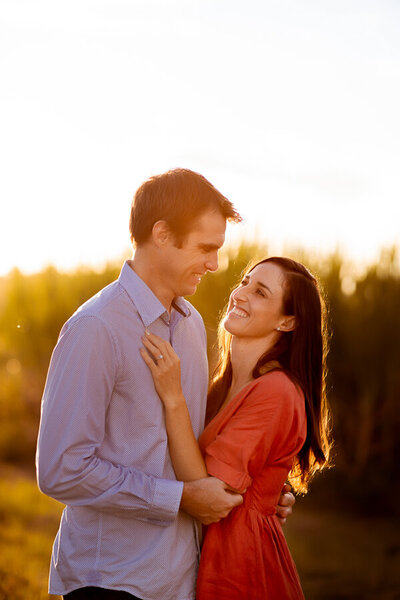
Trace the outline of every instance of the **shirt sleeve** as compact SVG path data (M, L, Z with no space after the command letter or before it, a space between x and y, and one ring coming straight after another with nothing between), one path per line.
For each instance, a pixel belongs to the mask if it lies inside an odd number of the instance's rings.
M103 511L122 512L140 520L149 520L166 527L175 518L179 509L183 486L181 482L154 477L136 469L112 463L98 456L97 450L104 439L107 410L116 380L119 364L117 349L113 335L99 317L85 316L65 325L52 356L43 397L36 459L39 489L65 504L73 506L89 506Z
M215 439L205 449L205 461L208 473L222 480L234 488L240 490L246 489L251 485L253 476L260 472L268 459L272 459L272 455L277 459L283 458L285 454L290 454L298 441L298 419L294 419L297 412L296 404L301 400L301 394L284 374L277 373L258 381L249 390L237 409L221 429Z

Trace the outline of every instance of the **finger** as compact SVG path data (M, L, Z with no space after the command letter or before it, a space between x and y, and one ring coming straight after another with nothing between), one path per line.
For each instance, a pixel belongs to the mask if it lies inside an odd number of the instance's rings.
M154 358L156 360L158 360L160 356L163 356L163 353L161 349L155 345L148 339L144 337L142 339L143 344L146 348L151 354Z
M290 484L289 483L285 483L282 489L282 492L280 493L284 494L288 492L291 492L292 489Z
M286 517L289 517L292 513L293 511L292 506L288 506L286 509Z
M155 363L159 366L166 366L171 367L171 358L166 350L166 349L156 347L148 341L142 339L143 343L147 351L153 359Z
M290 508L294 505L295 501L295 498L291 492L288 492L280 496L279 503L279 505L285 507L290 507Z
M152 350L159 350L159 346L156 344L149 338L145 336L143 336L142 339L143 342L146 347Z
M151 358L146 349L142 348L139 349L139 350L144 361L149 368L152 373L155 373L156 366L157 366L153 359Z
M279 503L280 506L284 506L285 507L289 505L290 503L290 498L289 494L285 493L280 496Z
M173 357L174 352L170 344L161 338L159 338L156 340L152 339L148 336L143 336L142 339L143 344L149 349L156 359L161 355L163 357ZM152 335L152 338L156 338L157 336Z
M150 340L153 344L157 345L157 346L166 342L166 340L155 334L154 334L147 330L145 330L145 337Z
M244 494L247 490L247 488L240 490L236 488L231 487L229 484L225 484L225 489L230 492L236 494Z
M278 512L280 518L287 518L291 513L291 508L287 507L282 508L282 506L279 510L279 514Z
M285 494L286 504L284 504L290 507L290 508L294 505L296 501L295 497L292 492L288 492Z
M232 504L233 508L234 507L241 505L243 502L243 496L240 494L231 494Z
M146 337L142 339L147 339L163 352L163 354L173 356L175 352L171 345L168 341L163 338L152 333L147 330L145 330Z

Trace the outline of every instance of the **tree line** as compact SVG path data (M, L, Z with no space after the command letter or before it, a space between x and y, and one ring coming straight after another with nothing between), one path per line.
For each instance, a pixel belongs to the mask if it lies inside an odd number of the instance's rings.
M400 422L400 321L398 308L400 304L400 275L398 249L394 248L382 252L380 259L357 276L357 268L337 253L323 257L299 250L286 253L308 266L321 282L328 306L330 337L328 393L333 415L333 433L335 440L335 468L319 482L320 489L353 500L366 509L396 510L399 484L394 476L400 446L399 426ZM51 353L63 323L84 302L100 289L118 277L120 264L109 264L100 271L83 267L71 273L61 273L51 266L34 275L23 275L16 269L0 281L0 461L21 465L33 464L40 409L40 401ZM268 255L267 248L243 242L239 247L226 249L221 256L221 267L217 272L204 277L196 293L190 300L203 316L208 335L210 365L215 364L215 343L217 326L231 290L250 261ZM388 485L393 492L388 494Z

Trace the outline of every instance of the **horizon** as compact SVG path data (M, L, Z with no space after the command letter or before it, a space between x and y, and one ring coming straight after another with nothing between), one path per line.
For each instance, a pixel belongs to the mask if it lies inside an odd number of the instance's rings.
M166 5L162 0L120 0L117 5L109 0L71 0L66 10L50 0L4 0L0 28L0 72L4 89L0 99L2 177L0 183L3 212L0 228L0 276L15 267L24 272L38 272L48 264L69 270L80 264L99 265L122 256L129 244L128 221L131 198L139 185L150 176L180 166L200 172L234 203L246 222L228 233L227 242L233 244L240 237L257 238L278 252L285 247L301 247L325 254L338 248L350 260L362 265L378 260L382 248L400 246L400 120L398 108L400 104L400 6L388 0L332 0L322 4L309 0L300 3L251 0L246 4L224 0L195 3L173 0Z

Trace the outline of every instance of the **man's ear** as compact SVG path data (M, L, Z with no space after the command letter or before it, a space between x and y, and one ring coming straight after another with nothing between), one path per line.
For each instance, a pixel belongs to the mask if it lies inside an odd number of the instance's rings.
M167 244L172 239L172 235L169 227L166 221L160 220L153 224L152 233L152 237L153 241L157 247L161 248Z
M296 327L297 325L295 316L289 316L284 318L284 320L280 325L280 330L286 332L293 331Z

